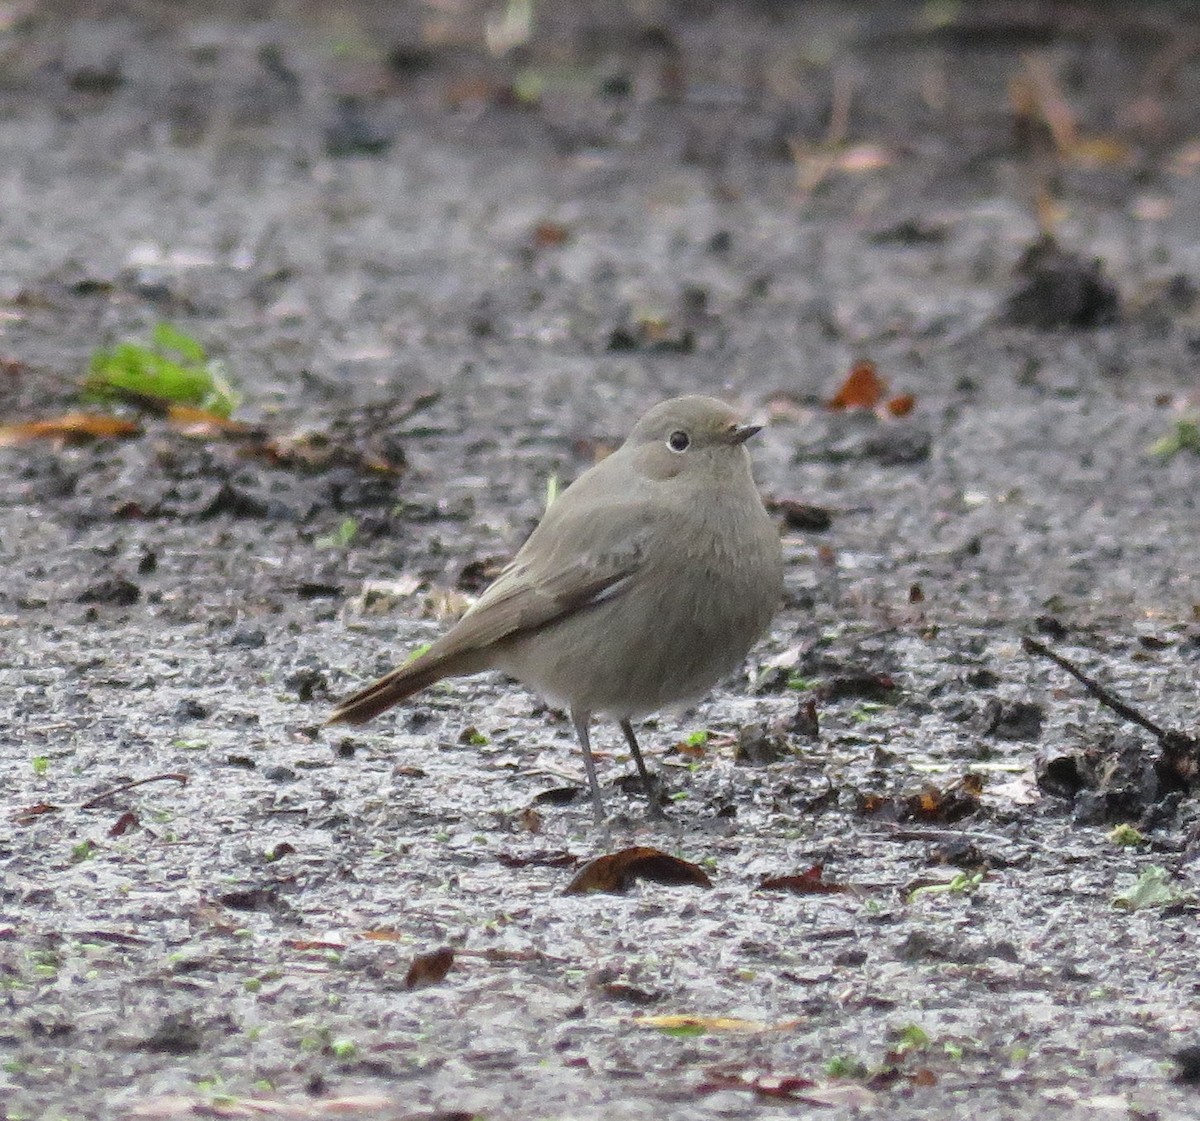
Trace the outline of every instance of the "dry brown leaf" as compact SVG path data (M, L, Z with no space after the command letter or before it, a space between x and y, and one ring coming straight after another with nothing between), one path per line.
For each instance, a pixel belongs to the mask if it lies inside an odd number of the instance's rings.
M542 850L520 854L501 852L496 854L497 861L504 867L513 868L522 868L530 866L555 867L575 867L579 862L579 858L574 854L566 850Z
M632 1017L632 1022L639 1026L653 1028L664 1031L694 1031L698 1032L716 1031L746 1033L760 1033L792 1030L802 1025L803 1021L797 1020L784 1021L774 1024L734 1017L709 1016L686 1014L664 1014Z
M528 832L532 834L539 834L543 826L543 819L541 814L533 807L526 807L519 813L519 821L521 826Z
M319 473L335 467L346 466L365 471L393 475L404 473L407 466L401 453L391 460L369 448L361 448L342 443L325 432L308 430L302 430L249 442L243 446L242 455L253 458L260 458L277 467Z
M1127 165L1131 161L1132 155L1129 145L1116 137L1106 136L1096 136L1077 139L1067 151L1067 155L1072 163L1080 167L1095 168L1115 167Z
M181 403L169 403L166 409L166 415L169 423L184 435L190 438L211 438L226 435L242 434L251 430L249 426L243 423L199 407Z
M159 1097L133 1106L125 1115L132 1121L186 1121L199 1117L224 1118L233 1121L252 1121L259 1118L277 1118L283 1121L313 1121L331 1117L352 1119L358 1116L378 1117L383 1110L397 1110L401 1106L397 1100L376 1094L357 1094L316 1098L306 1095L288 1100L264 1098L222 1098L219 1103L214 1103L212 1096L193 1097L178 1095ZM423 1115L394 1114L402 1121L406 1117L428 1121L471 1121L472 1113Z
M718 1068L706 1072L706 1080L697 1088L701 1094L731 1090L748 1091L763 1099L788 1101L809 1105L833 1107L842 1106L856 1110L869 1108L875 1101L876 1093L856 1082L827 1082L822 1084L800 1076L775 1075L758 1069L731 1071Z
M596 891L619 893L627 890L637 879L647 879L660 884L711 887L712 883L706 872L696 864L672 856L656 848L648 846L635 846L596 858L584 865L565 889L566 894L580 894Z
M440 622L458 620L471 605L472 600L455 589L440 587L432 587L424 597L421 614L423 618L430 618Z
M201 899L191 908L187 916L192 926L202 926L226 934L232 933L236 929L238 924L232 921L227 910L216 902L208 899Z
M829 882L823 879L823 864L815 863L803 873L765 878L758 884L759 890L776 890L785 891L795 894L822 894L845 893L853 890L849 885Z
M686 740L682 740L675 743L670 750L675 753L691 759L702 759L706 757L707 753L707 749L706 744L696 743L691 743Z
M19 824L30 824L42 815L59 811L61 807L50 803L40 802L14 811L12 815L13 820Z
M70 442L80 442L93 439L118 438L136 435L140 432L140 426L134 421L109 415L80 412L72 412L51 419L0 426L0 446L10 446L42 438L58 439Z
M453 966L455 955L453 949L444 947L432 952L415 956L405 976L405 986L409 990L430 986L441 982Z
M388 942L398 942L406 940L406 936L397 930L391 929L374 929L362 932L359 937L365 940Z
M570 230L564 225L555 221L545 220L536 225L532 234L532 242L537 249L554 248L564 245L570 239Z
M825 1105L834 1103L823 1096L823 1089L817 1082L802 1076L777 1075L757 1068L745 1069L712 1068L705 1072L705 1080L697 1087L698 1093L712 1093L730 1090L750 1091L758 1098Z
M108 834L109 837L117 837L121 836L139 824L139 820L136 814L126 811L120 815L109 829Z
M829 529L832 524L833 516L828 508L807 503L795 499L772 497L768 496L764 499L768 512L782 515L785 526L789 529L822 532Z
M943 824L952 824L978 811L983 787L982 775L969 773L943 787L928 786L913 795L892 795L862 794L859 799L859 812L865 815L880 815L896 821L918 821Z

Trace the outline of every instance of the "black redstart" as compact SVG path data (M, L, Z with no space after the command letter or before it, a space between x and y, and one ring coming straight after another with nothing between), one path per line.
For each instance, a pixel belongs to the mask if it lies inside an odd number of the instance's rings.
M463 617L423 654L341 702L328 721L360 724L440 679L499 669L569 711L580 742L597 822L603 820L603 807L589 741L590 717L603 714L619 721L655 813L659 812L631 720L698 696L737 666L767 627L781 601L783 565L780 539L755 486L744 442L760 429L743 424L726 404L706 396L684 396L650 408L618 450L586 472L556 498L520 551Z

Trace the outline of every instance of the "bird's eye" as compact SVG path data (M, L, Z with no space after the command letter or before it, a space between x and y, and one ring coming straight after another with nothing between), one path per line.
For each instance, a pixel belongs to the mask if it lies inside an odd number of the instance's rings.
M690 438L687 433L681 430L676 430L669 435L667 442L668 447L674 452L681 453L687 450L691 443Z

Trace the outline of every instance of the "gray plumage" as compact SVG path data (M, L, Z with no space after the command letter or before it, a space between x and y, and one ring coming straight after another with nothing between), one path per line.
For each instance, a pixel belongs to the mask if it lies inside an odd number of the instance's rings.
M744 441L758 429L740 424L732 410L712 397L690 396L663 402L644 415L620 449L582 475L556 499L517 555L466 614L424 654L340 703L328 721L360 724L439 679L493 670L504 671L570 712L581 741L597 820L602 819L602 804L586 732L592 715L606 715L620 722L650 796L650 782L630 721L661 708L697 697L738 665L768 625L781 599L783 567L779 534L766 513L753 479Z

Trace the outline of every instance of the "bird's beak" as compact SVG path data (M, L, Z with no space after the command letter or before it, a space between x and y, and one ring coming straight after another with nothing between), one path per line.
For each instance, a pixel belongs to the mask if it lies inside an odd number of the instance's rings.
M763 425L760 424L756 425L742 425L734 427L731 434L731 443L735 445L740 445L756 434L762 429Z

